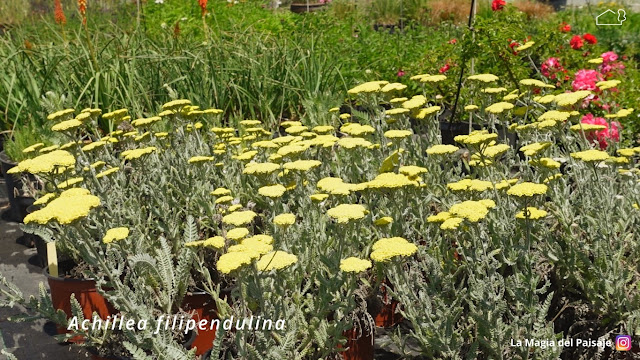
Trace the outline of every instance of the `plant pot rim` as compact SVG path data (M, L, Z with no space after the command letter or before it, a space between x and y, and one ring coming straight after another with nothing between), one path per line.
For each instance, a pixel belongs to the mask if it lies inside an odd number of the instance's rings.
M88 279L66 278L67 277L53 276L48 273L49 267L47 264L43 270L43 274L49 279L59 282L91 282L91 281L95 282L95 279L92 278Z
M1 150L3 151L0 151L0 161L4 162L11 165L17 165L18 163L14 161L7 155L5 150Z

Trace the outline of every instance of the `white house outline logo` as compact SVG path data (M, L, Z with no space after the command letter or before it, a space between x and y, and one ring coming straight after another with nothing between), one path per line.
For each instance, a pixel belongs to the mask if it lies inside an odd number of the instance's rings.
M606 20L600 20L601 17L610 13L614 15L614 17L617 13L610 9L608 9L596 17L596 25L601 26L621 26L624 21L626 20L626 13L624 9L618 9L617 14L618 23L606 23Z

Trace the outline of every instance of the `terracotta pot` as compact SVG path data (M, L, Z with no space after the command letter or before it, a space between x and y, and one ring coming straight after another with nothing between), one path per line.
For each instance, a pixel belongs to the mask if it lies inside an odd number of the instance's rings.
M347 339L347 343L343 346L339 346L340 349L345 348L347 349L340 353L343 359L348 360L374 360L374 341L373 334L367 332L360 335L356 329L346 330L343 334Z
M215 301L208 293L202 292L196 293L189 293L184 297L182 307L187 312L193 312L193 318L197 323L201 320L206 320L208 325L206 326L205 330L197 330L197 334L191 344L191 348L197 348L196 355L202 355L209 351L213 346L213 342L215 339L217 327L215 326L211 327L210 325L212 320L218 319L216 305Z
M323 3L292 3L290 7L290 10L295 13L299 13L314 12L321 10L327 5Z
M42 271L47 278L49 286L51 290L51 299L54 308L64 311L69 319L72 315L70 298L73 293L82 308L83 316L87 319L91 319L95 311L101 319L106 319L108 316L115 315L116 311L96 289L96 284L94 280L78 279L55 277L49 275L47 267ZM81 344L84 340L82 336L76 336L68 341ZM57 328L58 334L71 333L64 327L61 326Z
M396 310L400 304L397 300L391 298L390 294L388 293L387 286L391 287L390 281L386 280L380 286L381 308L375 313L370 315L374 316L375 325L379 327L392 327L404 320L401 314L396 312Z

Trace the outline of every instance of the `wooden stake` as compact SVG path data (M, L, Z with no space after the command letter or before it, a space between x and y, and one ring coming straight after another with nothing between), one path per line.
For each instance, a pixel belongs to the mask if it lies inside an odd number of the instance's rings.
M47 259L49 270L49 274L53 277L58 277L59 273L58 272L58 265L56 247L56 243L55 241L53 242L48 242L47 245Z

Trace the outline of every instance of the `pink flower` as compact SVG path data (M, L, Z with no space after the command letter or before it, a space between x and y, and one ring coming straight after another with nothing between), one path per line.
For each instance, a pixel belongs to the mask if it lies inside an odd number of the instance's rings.
M448 63L446 64L442 67L439 70L440 73L445 73L450 69L450 65Z
M546 78L556 79L557 76L556 73L564 71L563 67L560 63L558 58L551 57L542 63L541 68L541 72Z
M613 51L609 51L602 54L601 57L603 58L603 62L606 63L612 62L617 60L618 59L618 55L614 52Z
M401 77L405 75L405 73L402 69L398 69L397 76L400 77Z
M582 69L576 72L574 81L572 83L572 87L574 91L581 90L596 90L597 88L596 83L603 80L603 76L595 70L590 70Z
M596 117L592 114L587 114L581 119L581 123L585 124L589 124L600 125L605 126L605 129L597 131L587 133L586 136L589 141L593 141L598 142L601 149L606 149L608 145L608 140L616 142L620 141L620 137L619 130L623 128L619 122L614 121L609 124L606 119L600 117Z
M450 40L449 39L448 44L452 44L453 45L457 43L457 39L455 38L454 38Z

